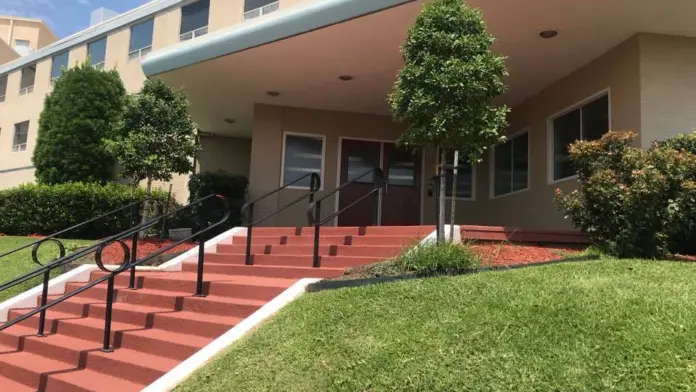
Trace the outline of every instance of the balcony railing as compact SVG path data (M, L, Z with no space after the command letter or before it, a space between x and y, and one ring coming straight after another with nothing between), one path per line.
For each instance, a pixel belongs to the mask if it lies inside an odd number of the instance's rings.
M21 152L26 151L27 147L27 144L25 143L21 143L23 144L16 144L12 146L12 151L15 152Z
M101 62L92 65L94 69L101 70L103 70L105 67L105 62Z
M34 89L34 86L32 85L27 87L19 89L19 94L20 96L27 95L33 93Z
M129 53L129 61L132 60L141 59L147 56L152 50L152 46L148 46L148 47L143 48Z
M279 1L276 2L245 12L243 16L243 20L245 21L257 18L273 12L279 10Z
M194 39L207 34L208 32L208 26L205 26L200 28L180 35L180 41L185 41L189 40Z

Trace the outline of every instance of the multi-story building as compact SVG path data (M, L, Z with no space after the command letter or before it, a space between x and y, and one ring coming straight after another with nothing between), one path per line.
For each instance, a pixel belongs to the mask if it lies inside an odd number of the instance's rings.
M139 90L144 77L157 77L188 94L193 117L198 124L203 148L197 170L222 170L250 177L249 198L254 198L287 184L289 188L264 200L256 209L260 217L307 193L309 179L295 182L308 173L320 174L323 192L330 192L369 169L382 168L388 181L380 202L370 199L335 219L338 225L371 224L376 206L380 222L387 225L433 223L435 215L434 192L429 182L438 164L438 151L427 149L413 153L398 149L394 143L404 128L392 121L386 100L402 62L399 49L424 0L201 0L197 1L159 0L114 18L0 67L0 94L7 97L0 107L0 186L7 187L32 180L31 152L35 141L42 100L61 67L83 61L89 55L95 64L119 71L130 93ZM692 130L696 123L696 28L691 21L696 2L665 0L661 2L561 0L471 0L466 2L480 8L496 41L493 50L506 56L510 73L507 93L497 101L510 106L508 141L485 155L483 162L459 170L456 197L460 201L456 223L551 228L571 227L553 203L554 190L575 188L577 182L568 155L568 145L578 139L596 139L611 129L637 131L636 146L649 147L652 141ZM339 193L322 210L328 215L350 205L370 189L371 176L362 177ZM306 221L306 205L296 205L264 223L297 226ZM177 197L184 199L186 175L174 180Z
M93 26L58 41L45 24L38 20L0 16L0 190L33 181L34 171L31 158L38 131L38 121L45 95L50 92L53 80L60 76L62 68L73 66L90 58L94 66L117 70L130 94L139 91L145 78L140 63L151 51L158 50L206 35L246 21L263 17L280 9L298 3L302 0L155 0L128 12L114 16L101 10L93 15ZM244 139L215 138L213 142L210 135L202 131L201 142L210 155L223 157L225 152L217 146L241 144L249 148L250 142ZM175 194L184 202L187 197L187 176L179 176L173 181ZM237 174L248 175L248 164L238 169L226 168ZM199 169L207 170L219 168L214 158L208 168L201 162Z

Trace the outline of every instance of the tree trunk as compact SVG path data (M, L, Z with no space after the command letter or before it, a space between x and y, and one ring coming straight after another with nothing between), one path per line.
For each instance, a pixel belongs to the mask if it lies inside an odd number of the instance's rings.
M451 205L450 228L449 240L452 242L454 241L454 232L456 203L457 187L458 167L459 155L459 151L454 151L453 170L452 190Z
M151 194L152 181L149 177L147 180L146 193L146 201L144 202L143 209L142 222L140 223L144 224L148 221L149 217L150 201L148 200ZM145 238L146 232L144 229L140 234L140 238L143 239Z
M438 217L438 243L441 244L445 242L445 219L446 211L445 213L446 193L446 171L445 167L447 160L447 153L445 149L441 147L440 174L440 184L439 205L440 205Z

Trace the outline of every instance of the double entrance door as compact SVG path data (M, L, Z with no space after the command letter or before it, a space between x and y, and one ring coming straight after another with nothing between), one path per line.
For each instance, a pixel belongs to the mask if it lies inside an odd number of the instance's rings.
M339 216L338 226L370 226L374 224L375 207L377 208L380 224L384 226L407 226L420 224L422 177L422 154L395 147L394 143L389 142L342 139L341 146L340 173L340 183L344 184L375 168L381 168L384 173L386 185L383 191L380 205L376 206L376 198L367 198ZM339 209L345 208L373 189L374 175L370 174L359 179L339 192Z

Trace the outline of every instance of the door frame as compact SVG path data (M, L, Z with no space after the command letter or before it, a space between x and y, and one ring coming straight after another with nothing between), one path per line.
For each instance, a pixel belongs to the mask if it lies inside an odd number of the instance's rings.
M384 147L385 143L396 144L396 140L390 140L360 137L339 136L337 159L337 163L336 184L334 189L338 188L341 184L342 162L342 154L343 140L353 140L380 143L380 169L384 170ZM421 171L420 200L419 223L423 226L424 210L425 175L426 152L424 149L421 155ZM335 205L334 213L337 213L339 209L339 202L340 192L336 192L334 201ZM380 199L380 205L378 205L380 225L381 223L382 211L381 198ZM338 226L338 215L333 221L334 226Z

